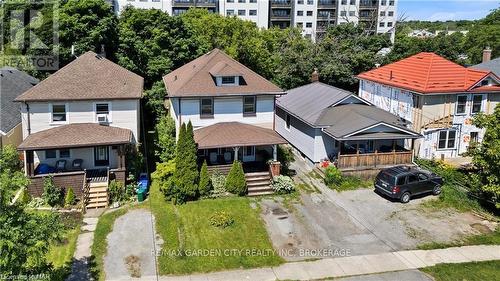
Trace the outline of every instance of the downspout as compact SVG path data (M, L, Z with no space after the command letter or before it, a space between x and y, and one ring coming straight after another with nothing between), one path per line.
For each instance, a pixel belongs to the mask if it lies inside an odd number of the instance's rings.
M26 106L27 114L27 130L29 136L31 133L30 115L30 108L28 103L26 102L24 102Z

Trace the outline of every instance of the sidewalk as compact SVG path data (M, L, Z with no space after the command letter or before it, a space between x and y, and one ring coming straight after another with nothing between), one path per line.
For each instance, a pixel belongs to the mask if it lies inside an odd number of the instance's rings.
M199 280L208 281L216 280L220 281L225 280L231 281L242 280L264 281L277 280L307 280L349 276L416 269L420 268L433 266L440 263L460 263L476 261L496 260L500 260L500 245L480 245L476 246L468 246L431 250L417 250L403 251L379 254L325 259L315 261L286 263L276 267L259 268L255 269L226 271L203 274L198 274L182 276L163 276L158 279L164 281L176 280L183 281L190 281ZM140 280L157 280L154 276L140 278Z

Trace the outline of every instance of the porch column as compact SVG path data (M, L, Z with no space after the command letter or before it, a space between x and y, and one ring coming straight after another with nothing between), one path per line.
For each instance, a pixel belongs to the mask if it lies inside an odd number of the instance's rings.
M238 153L239 147L235 147L233 148L234 150L234 161L238 160Z
M278 152L277 144L274 144L273 147L273 160L276 161L277 161L277 150Z
M125 145L121 145L119 148L118 152L119 156L119 166L121 169L125 168Z
M26 163L26 170L27 176L34 176L34 151L32 150L29 150L25 151L26 155L25 159Z

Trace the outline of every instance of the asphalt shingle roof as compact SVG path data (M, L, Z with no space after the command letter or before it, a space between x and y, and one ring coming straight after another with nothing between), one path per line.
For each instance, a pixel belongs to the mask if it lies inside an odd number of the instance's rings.
M491 71L492 72L499 77L500 77L500 57L499 57L486 62L469 67L475 69Z
M89 51L82 55L47 78L34 87L17 98L16 101L40 101L85 100L128 99L141 99L143 90L143 78L140 76L128 70L93 52Z
M20 105L14 101L17 97L38 83L39 80L21 71L11 67L4 67L0 69L0 104L1 108L0 117L0 130L6 134L21 122Z

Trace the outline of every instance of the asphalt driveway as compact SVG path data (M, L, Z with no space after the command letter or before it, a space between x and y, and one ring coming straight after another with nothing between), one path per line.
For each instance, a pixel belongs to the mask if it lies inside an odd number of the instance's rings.
M451 210L429 210L422 207L421 203L427 200L434 200L433 196L423 197L404 204L388 200L375 193L372 189L362 189L351 191L337 192L325 186L322 181L309 175L310 167L300 160L295 162L291 167L297 171L296 181L314 185L319 192L301 192L300 198L291 203L276 198L261 201L262 215L274 246L286 260L298 260L347 255L358 255L373 254L410 249L415 249L420 244L432 242L449 242L459 239L464 236L492 231L496 226L491 223L483 220L470 213L461 213Z

